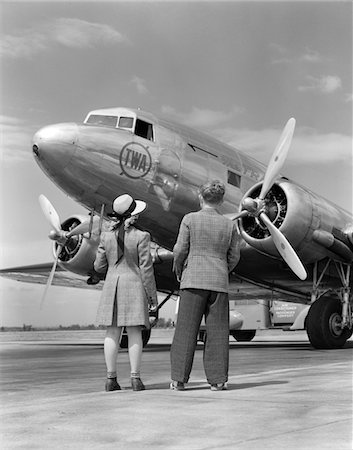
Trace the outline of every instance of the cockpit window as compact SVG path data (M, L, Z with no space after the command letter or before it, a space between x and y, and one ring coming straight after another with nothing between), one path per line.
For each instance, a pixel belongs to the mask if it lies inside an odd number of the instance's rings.
M136 116L119 116L119 114L115 115L106 115L101 113L99 114L91 113L88 117L84 122L85 124L106 127L121 129L132 132L136 135L148 140L153 141L154 139L153 128L152 124L140 119L136 118Z
M153 141L153 129L152 124L146 122L139 119L136 120L135 133L136 135L142 137L151 141Z
M117 124L117 119L119 119L115 116L113 116L99 115L91 114L88 118L86 122L88 124L90 124L100 126L104 126L111 127L115 128Z
M118 126L122 128L130 128L130 130L133 126L133 118L131 117L120 117L119 119Z

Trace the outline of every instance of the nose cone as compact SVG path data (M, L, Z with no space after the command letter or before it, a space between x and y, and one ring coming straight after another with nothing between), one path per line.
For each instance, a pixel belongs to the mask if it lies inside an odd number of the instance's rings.
M38 163L41 166L47 171L52 174L66 167L69 163L75 152L78 132L78 128L76 124L70 123L66 123L47 126L39 130L34 136L32 142L32 146L33 152Z

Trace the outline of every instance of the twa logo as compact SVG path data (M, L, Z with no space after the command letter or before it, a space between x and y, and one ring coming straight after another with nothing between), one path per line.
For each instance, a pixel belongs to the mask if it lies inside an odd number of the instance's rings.
M147 148L138 143L131 142L125 145L122 149L120 156L120 165L122 170L125 175L131 178L142 178L150 171L151 167L151 156Z

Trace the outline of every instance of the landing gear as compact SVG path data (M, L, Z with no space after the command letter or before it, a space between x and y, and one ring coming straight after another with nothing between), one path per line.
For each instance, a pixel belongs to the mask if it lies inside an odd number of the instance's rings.
M314 302L310 308L306 320L307 333L311 343L315 348L320 349L341 348L352 334L352 329L344 328L342 326L342 305L340 300L332 297L328 298L322 297Z
M318 267L317 262L314 267L313 278L312 305L309 310L306 320L306 327L308 336L311 343L316 349L331 349L343 347L352 334L353 328L352 305L352 300L350 284L350 266L335 262L335 265L342 282L342 288L333 291L329 290L320 292L318 288L323 276L331 261L329 260L324 268L319 278L317 276Z
M254 338L256 334L256 330L239 330L235 331L231 331L230 334L234 337L236 341L241 342L249 342Z

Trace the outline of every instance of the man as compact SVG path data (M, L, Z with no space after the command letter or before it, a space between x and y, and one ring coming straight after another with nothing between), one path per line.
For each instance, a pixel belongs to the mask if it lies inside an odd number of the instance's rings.
M208 382L211 386L211 390L225 390L228 377L229 351L229 304L228 295L229 273L238 263L240 256L240 237L235 223L221 215L216 209L222 204L226 186L221 182L217 180L207 183L200 188L200 211L187 214L183 219L180 226L178 238L173 250L174 256L174 270L179 281L181 289L177 323L171 350L171 375L172 381L169 387L174 390L184 390L184 384L188 382L192 367L198 332L203 314L205 315L206 329L206 340L204 348L204 368Z

